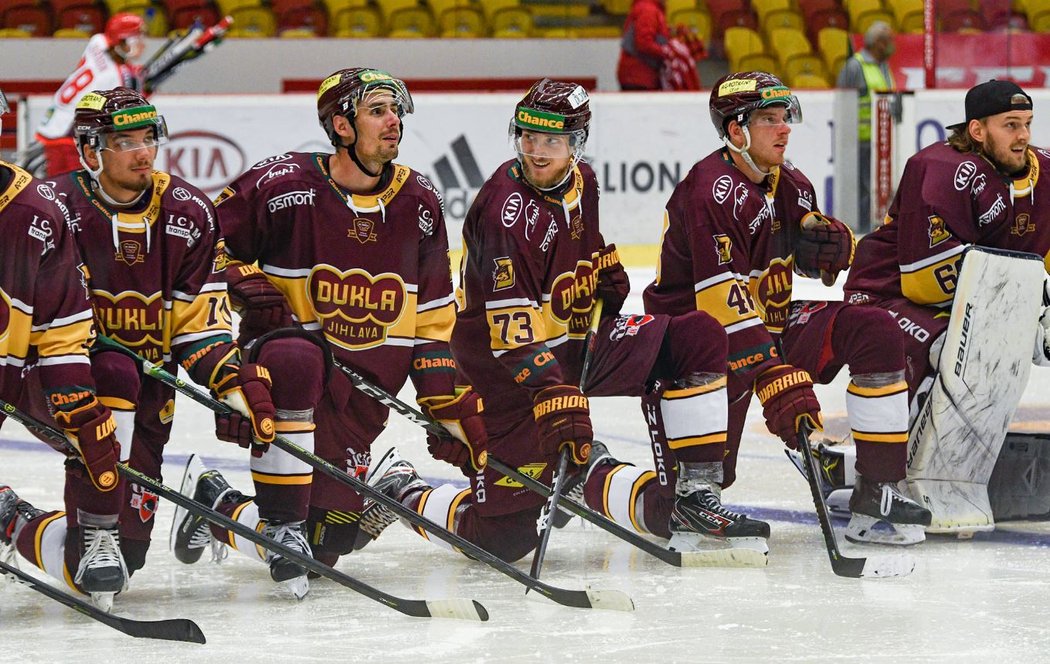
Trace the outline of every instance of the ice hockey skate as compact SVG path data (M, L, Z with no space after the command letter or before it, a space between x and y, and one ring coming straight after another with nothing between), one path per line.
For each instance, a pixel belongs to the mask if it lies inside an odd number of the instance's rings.
M590 455L587 465L574 475L567 478L564 493L564 497L579 503L584 503L584 487L593 470L601 465L618 463L611 455L606 446L601 441L593 441ZM553 527L558 528L564 528L573 518L574 514L560 506L553 518Z
M917 544L925 540L925 527L931 524L931 512L902 494L896 483L888 482L881 483L868 481L858 474L849 503L852 516L845 533L846 540L856 543L869 543L902 546Z
M219 562L228 555L227 547L213 537L207 520L190 512L184 507L176 506L169 541L170 548L178 560L186 564L193 564L200 560L205 549L211 547L212 562ZM243 495L232 488L218 470L208 469L198 455L192 453L188 459L179 492L206 506L214 508L224 502L242 502Z
M391 448L376 462L372 464L366 476L366 483L394 500L400 501L410 493L428 488L427 484L422 480L410 462L401 458L395 447ZM382 531L397 519L396 515L388 508L376 502L367 499L359 523L359 535L355 543L355 550L359 550L380 535Z
M11 487L0 485L0 560L10 565L17 567L16 549L14 542L16 535L16 529L30 520L45 513L19 497Z
M707 472L713 464L680 463L675 503L670 516L669 529L672 537L667 548L675 551L686 552L712 550L712 544L724 543L735 549L744 557L757 556L765 557L768 553L769 524L727 509L721 504L721 487L709 478Z
M96 607L108 612L112 609L113 599L117 593L127 589L129 576L121 550L116 515L103 517L79 512L78 517L80 532L80 562L73 580L85 593L89 594Z

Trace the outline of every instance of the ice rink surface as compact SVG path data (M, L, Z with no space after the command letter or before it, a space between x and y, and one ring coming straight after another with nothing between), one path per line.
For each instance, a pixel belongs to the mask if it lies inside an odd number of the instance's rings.
M396 524L365 550L339 561L338 569L389 593L413 599L473 598L485 605L491 616L487 623L408 617L325 579L312 582L309 597L298 603L270 581L267 568L234 552L221 564L182 565L167 549L173 506L162 502L146 567L133 577L130 589L116 598L114 613L137 619L190 618L208 636L206 646L134 639L96 623L25 587L9 583L0 588L0 651L4 662L133 662L208 663L316 661L405 663L466 662L817 662L824 661L895 662L1046 661L1050 647L1050 528L1040 523L1014 522L967 541L934 537L908 551L918 559L913 575L895 579L846 579L832 574L806 483L784 456L782 444L765 431L760 408L753 403L742 446L737 482L724 496L726 503L772 523L769 563L764 569L680 569L669 566L577 519L553 533L543 569L544 581L566 588L619 589L632 596L637 609L630 613L566 608L550 602L486 566L443 551ZM40 509L61 507L61 458L9 421L0 432L0 479ZM177 488L187 456L195 451L221 470L234 486L250 492L247 458L240 449L214 440L211 413L179 396L174 435L165 455L164 482ZM637 400L618 398L591 401L595 433L618 458L651 468L652 460ZM432 481L466 482L454 469L429 459L422 432L392 413L389 427L374 445L373 455L395 445ZM1015 423L1018 430L1050 432L1050 370L1035 368ZM845 435L844 389L848 378L844 372L832 385L817 387L830 436ZM640 292L653 275L651 270L631 270L633 291L624 311L641 311ZM842 293L799 278L795 297L839 299ZM847 556L875 555L887 549L845 544L838 521L840 545ZM529 558L517 564L527 572Z

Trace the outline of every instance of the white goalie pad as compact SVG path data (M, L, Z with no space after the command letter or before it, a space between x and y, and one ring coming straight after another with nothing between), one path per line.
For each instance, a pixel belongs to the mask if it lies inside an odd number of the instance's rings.
M966 250L933 386L910 430L906 488L913 499L932 511L933 519L926 532L968 534L994 529L994 518L988 495L988 482L1018 403L1028 381L1042 297L1045 270L1041 258L1032 254L973 247Z

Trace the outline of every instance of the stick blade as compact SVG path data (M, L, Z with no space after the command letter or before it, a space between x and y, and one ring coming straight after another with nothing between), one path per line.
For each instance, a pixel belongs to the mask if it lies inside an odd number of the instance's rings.
M122 619L119 629L128 635L137 638L144 638L205 644L206 640L205 635L196 623L187 619L171 619L155 621L141 621Z
M868 557L865 561L861 576L868 578L886 578L907 576L912 573L916 565L916 561L914 557L908 554L901 553Z
M484 606L475 600L463 599L444 599L442 600L427 600L426 605L431 617L479 621L483 622L489 619L488 611Z
M611 610L628 612L634 611L635 607L633 601L630 596L623 592L618 590L604 590L587 588L585 592L592 608L597 609Z
M729 547L722 549L714 549L710 550L681 552L681 567L721 567L744 568L757 568L767 566L767 555L754 549L738 547Z

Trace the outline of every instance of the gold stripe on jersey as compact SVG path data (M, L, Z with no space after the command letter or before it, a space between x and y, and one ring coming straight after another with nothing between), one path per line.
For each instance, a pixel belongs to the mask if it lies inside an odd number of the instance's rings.
M486 310L486 317L490 332L490 348L495 352L503 352L516 349L536 342L545 342L549 339L546 319L543 312L531 306L515 304Z
M908 442L908 432L902 432L883 433L877 432L865 432L851 429L854 442L886 443L903 444Z
M695 288L695 301L697 310L710 314L721 324L726 327L745 321L759 319L758 314L755 310L750 289L729 273L724 273L698 283Z
M87 357L87 343L93 333L93 320L85 313L84 318L69 324L29 333L29 343L36 348L38 356L40 360L68 357Z
M275 421L275 431L280 434L297 433L308 433L315 430L316 426L313 422L298 421L292 420L281 420L279 419Z
M415 337L421 340L449 342L455 321L456 310L454 301L449 301L448 303L438 308L417 312L415 324Z
M42 519L38 524L34 533L33 551L35 559L33 563L38 566L43 567L43 552L42 541L46 530L54 521L66 518L66 512L60 511ZM67 578L70 587L75 587L72 583L72 578Z
M204 291L197 294L191 302L178 299L173 299L170 317L171 339L176 340L183 336L211 332L228 335L232 333L232 316L228 296L225 289L211 291Z
M0 163L9 168L13 171L14 176L8 186L0 195L0 212L20 193L32 183L32 176L26 171L16 166L5 161L0 161Z
M847 393L853 394L861 397L868 398L881 397L906 392L908 388L907 383L903 380L881 387L870 387L860 386L851 381L847 387Z
M642 470L630 465L623 464L616 467L606 475L602 489L603 513L609 518L621 524L626 519L636 531L644 533L648 532L639 519L637 514L638 496L647 484L656 478L656 472L651 470Z
M240 514L248 507L254 504L254 501L247 501L239 504L231 512L230 517L233 521L240 522ZM222 529L226 540L224 543L230 546L235 550L237 550L235 533L230 530ZM256 527L257 531L261 532L261 528L266 525L260 522ZM265 560L265 550L261 555Z
M262 484L283 486L302 485L308 485L312 483L312 473L302 474L298 474L280 475L262 472L257 470L252 470L251 474L254 481Z
M134 402L119 397L111 396L106 396L98 395L98 402L112 410L129 411L133 411L137 408Z
M672 389L665 390L661 396L664 400L671 401L681 399L687 399L702 394L725 388L727 385L727 377L721 377L706 384L686 388Z
M355 208L365 210L377 208L381 202L385 207L389 206L390 202L398 193L402 187L409 179L410 171L408 167L398 164L393 164L393 174L389 185L383 191L376 194L362 195L345 192L331 177L325 163L330 155L326 153L318 153L314 155L315 163L326 179L330 187L343 199L349 198Z
M900 266L902 294L909 300L918 304L931 305L941 305L949 303L953 298L958 277L958 262L965 247L960 245L923 261Z

